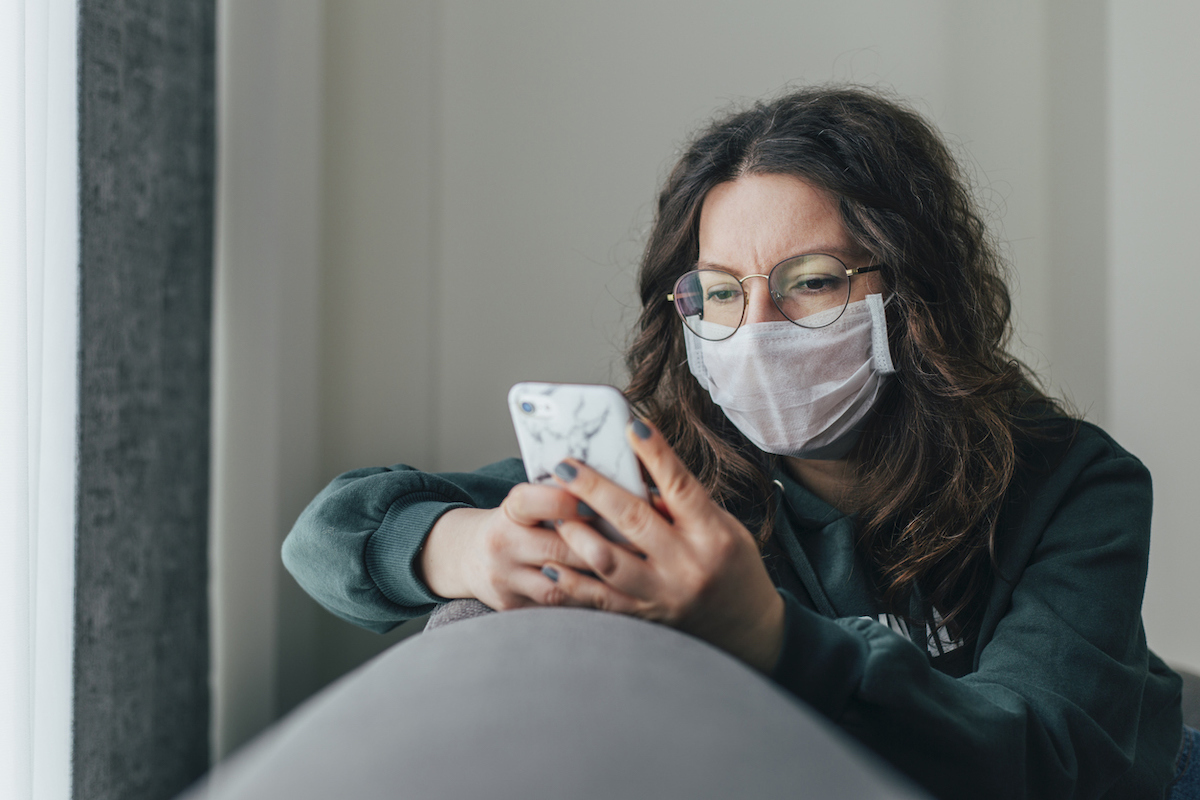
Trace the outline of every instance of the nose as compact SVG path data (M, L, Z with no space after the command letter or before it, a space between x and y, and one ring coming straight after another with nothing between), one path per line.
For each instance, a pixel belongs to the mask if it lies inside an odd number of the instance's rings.
M765 322L786 321L786 318L771 299L769 289L767 275L750 275L743 279L743 290L746 295L746 307L743 325Z

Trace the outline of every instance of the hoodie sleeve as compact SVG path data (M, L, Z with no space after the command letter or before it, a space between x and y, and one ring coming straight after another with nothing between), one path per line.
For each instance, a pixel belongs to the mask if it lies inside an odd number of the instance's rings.
M403 621L427 613L445 600L433 594L417 575L414 563L430 530L441 515L456 507L492 508L498 506L513 486L526 479L520 460L509 459L470 473L425 473L403 465L355 470L338 476L304 509L282 546L283 563L304 590L328 610L347 621L382 634Z
M1005 531L1021 553L1018 561L1002 560L1002 570L1011 582L997 578L987 613L996 619L984 628L972 673L957 679L937 671L919 646L869 618L830 619L819 615L786 594L787 614L784 648L773 678L941 798L1035 798L1160 797L1172 774L1180 727L1177 678L1148 651L1140 616L1148 559L1151 494L1150 476L1141 463L1100 434L1073 448L1061 466L1046 478L1018 525Z

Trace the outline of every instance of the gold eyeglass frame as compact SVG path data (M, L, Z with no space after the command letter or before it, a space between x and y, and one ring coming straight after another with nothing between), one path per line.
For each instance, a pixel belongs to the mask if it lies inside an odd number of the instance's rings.
M803 253L783 259L772 267L768 274L752 274L739 278L726 270L718 267L701 268L695 267L676 278L675 287L687 275L692 272L709 271L722 271L738 282L741 287L749 278L760 277L766 279L770 288L770 277L779 266L797 259L813 256L823 256L837 261L845 270L847 281L857 275L879 271L887 265L877 264L851 269L838 257L827 253ZM801 325L787 315L779 305L777 293L769 289L768 293L774 305L789 322L803 328L814 330L831 325L839 319L849 305L850 285L848 281L846 299L840 313L833 319L823 325L812 328ZM740 319L734 333L742 326L749 301L747 292L742 291L743 307ZM674 292L666 293L666 299L670 302L683 320L683 314L675 300Z

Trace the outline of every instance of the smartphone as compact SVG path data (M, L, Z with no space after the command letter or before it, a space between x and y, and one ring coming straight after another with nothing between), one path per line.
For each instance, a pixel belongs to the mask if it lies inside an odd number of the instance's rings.
M532 483L554 484L553 471L555 466L568 456L579 460L641 499L648 500L649 496L639 463L627 438L626 429L632 418L630 407L622 394L612 386L600 385L521 382L509 390L508 402L528 480ZM628 540L602 518L594 524L609 540L629 545Z

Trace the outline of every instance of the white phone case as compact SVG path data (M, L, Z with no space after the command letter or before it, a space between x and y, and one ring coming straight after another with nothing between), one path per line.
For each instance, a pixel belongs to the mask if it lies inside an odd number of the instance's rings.
M525 382L514 385L509 392L508 401L528 480L533 483L554 484L553 470L566 456L579 460L643 500L648 500L648 492L642 477L640 465L626 437L626 428L631 419L631 412L627 402L617 389L604 385L539 383ZM611 540L627 543L626 539L604 520L598 520L596 527Z

